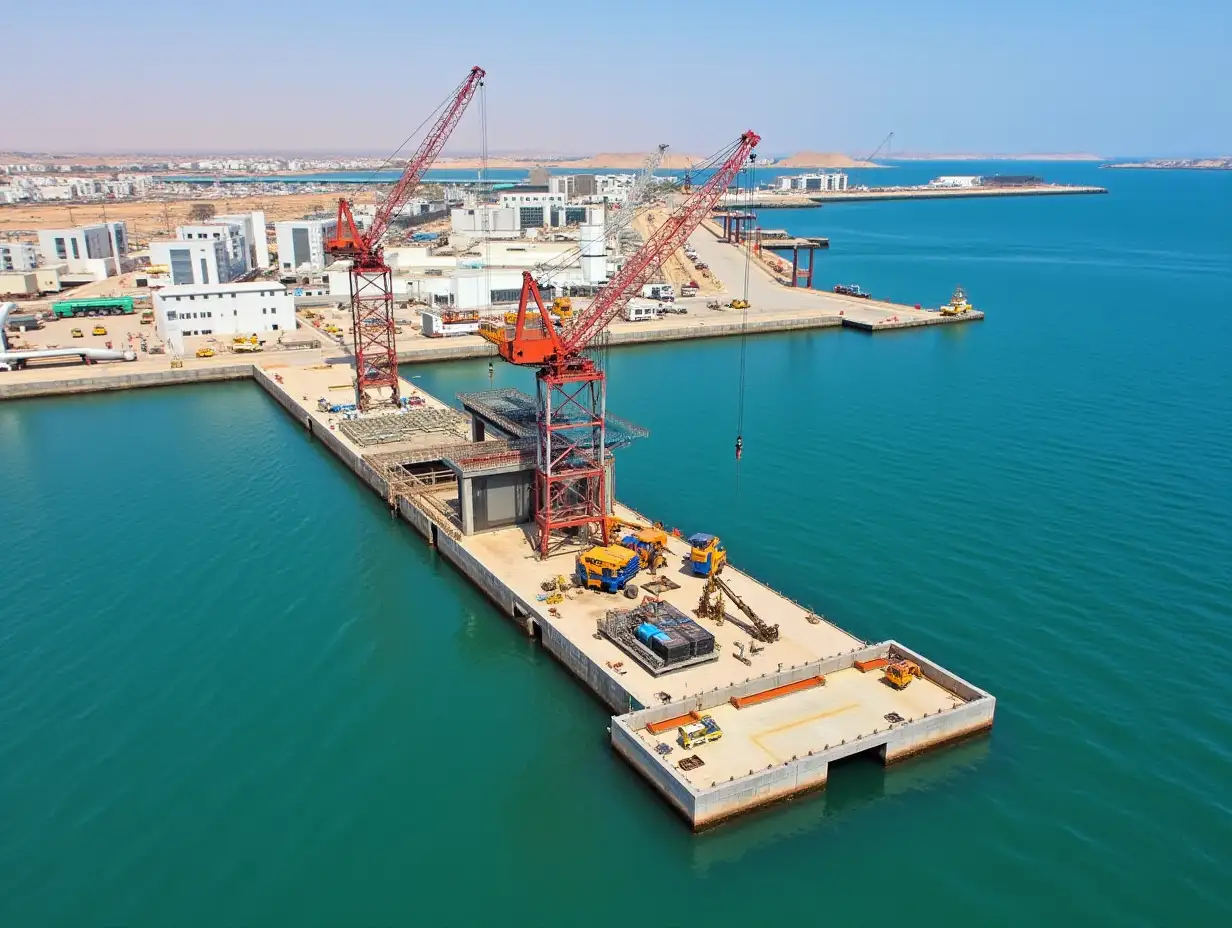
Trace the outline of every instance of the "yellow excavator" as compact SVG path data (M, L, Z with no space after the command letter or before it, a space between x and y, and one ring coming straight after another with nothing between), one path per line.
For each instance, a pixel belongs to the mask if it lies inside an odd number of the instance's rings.
M914 679L923 677L922 671L915 662L908 660L901 660L887 666L885 670L885 679L890 685L899 690L905 689Z

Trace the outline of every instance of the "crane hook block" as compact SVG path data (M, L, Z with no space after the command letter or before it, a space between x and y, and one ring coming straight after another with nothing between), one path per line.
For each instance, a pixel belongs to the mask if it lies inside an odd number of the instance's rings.
M735 444L735 458L738 462L742 457L743 442L741 436L737 436Z

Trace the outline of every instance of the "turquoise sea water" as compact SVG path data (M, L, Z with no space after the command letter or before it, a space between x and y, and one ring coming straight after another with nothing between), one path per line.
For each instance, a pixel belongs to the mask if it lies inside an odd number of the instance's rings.
M728 340L612 350L609 408L653 430L619 459L619 497L672 525L722 534L736 562L868 639L898 636L999 697L993 735L886 770L863 760L833 767L828 790L694 837L606 746L605 711L250 384L0 405L0 512L6 564L0 631L0 925L762 924L781 919L867 923L906 909L917 924L1208 924L1220 921L1232 843L1232 718L1224 685L1232 654L1232 243L1230 175L1107 171L1055 165L1034 170L1109 185L1109 197L855 205L779 214L763 223L832 237L818 282L852 281L893 298L937 305L961 282L989 316L983 324L872 336L827 331L750 339L742 471L732 463L740 342ZM419 367L419 382L443 396L487 385L486 362ZM525 384L524 375L498 367L497 384Z

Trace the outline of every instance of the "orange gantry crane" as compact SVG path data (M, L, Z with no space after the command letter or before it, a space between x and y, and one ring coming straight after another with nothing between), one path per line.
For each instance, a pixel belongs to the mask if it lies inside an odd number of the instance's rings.
M398 215L441 150L484 80L486 71L476 65L455 90L388 195L381 202L369 227L361 232L357 227L348 199L339 199L335 237L326 243L326 250L336 256L350 258L350 292L356 367L356 405L361 412L369 410L375 401L368 391L389 388L388 403L397 408L400 401L400 384L398 376L391 271L384 259L382 241L392 220Z
M756 158L754 150L761 138L750 130L714 157L717 164L711 176L687 198L625 263L585 310L579 311L569 323L558 329L540 294L539 284L530 272L525 272L515 325L494 324L482 333L497 345L501 357L514 364L537 367L537 437L534 503L540 558L581 533L588 539L597 534L609 543L607 517L606 386L604 372L582 352L610 324L671 253L680 248L716 204L744 166Z

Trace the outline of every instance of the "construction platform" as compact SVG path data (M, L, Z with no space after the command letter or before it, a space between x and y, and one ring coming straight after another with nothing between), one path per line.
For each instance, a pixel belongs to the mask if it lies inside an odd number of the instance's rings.
M355 442L339 429L344 417L319 409L317 399L352 375L348 364L269 370L254 366L254 378L282 407L364 481L448 560L616 713L609 728L612 747L659 792L695 830L750 810L825 785L830 761L868 751L887 763L990 728L996 704L992 696L896 642L868 643L728 564L722 578L752 611L780 628L777 641L757 642L744 615L729 605L723 623L698 618L697 623L714 635L717 657L656 675L599 631L608 614L637 604L624 596L572 589L551 606L543 583L574 572L572 551L537 560L523 512L502 513L505 524L484 529L486 515L476 507L478 480L516 481L534 459L525 436L526 399L496 391L466 395L466 408L487 421L487 429L424 431L373 447ZM661 599L686 615L694 617L706 582L687 569L688 544L674 535L668 541ZM722 739L686 750L661 723L695 713L709 713L722 729ZM887 684L879 671L859 672L855 662L899 657L915 661L923 674L900 692ZM403 394L422 402L422 410L446 410L447 404L404 381ZM636 523L647 520L615 502L613 514ZM657 578L644 571L636 580L642 587ZM396 430L363 429L364 437Z

